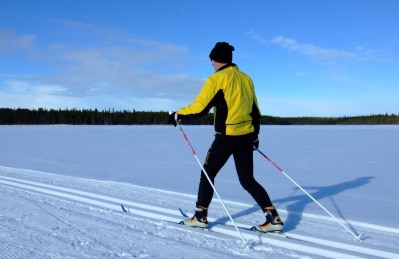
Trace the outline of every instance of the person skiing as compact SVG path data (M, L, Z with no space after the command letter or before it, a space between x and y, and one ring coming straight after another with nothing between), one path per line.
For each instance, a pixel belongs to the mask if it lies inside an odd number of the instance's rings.
M208 114L212 107L214 112L214 121L215 137L208 151L203 167L213 184L213 180L232 154L234 160L237 174L241 185L253 198L265 214L266 222L255 227L258 231L265 232L282 231L283 224L276 209L273 205L267 192L254 178L253 167L253 151L259 147L260 113L252 79L246 74L240 71L236 64L232 63L234 47L226 42L217 42L209 55L213 67L216 71L207 78L200 91L192 104L185 106L170 114L169 122L175 126L179 120L192 118ZM214 190L201 169L201 174L194 217L183 221L183 224L192 227L206 228L208 224L208 208L212 200Z

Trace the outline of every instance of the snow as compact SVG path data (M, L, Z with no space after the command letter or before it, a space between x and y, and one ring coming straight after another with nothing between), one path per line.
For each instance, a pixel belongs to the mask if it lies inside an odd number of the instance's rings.
M231 222L216 196L209 210L210 230L191 229L174 223L182 219L178 209L183 208L191 216L195 203L200 167L178 128L171 126L0 126L0 258L259 258L399 258L399 197L397 193L399 165L397 161L399 134L399 126L261 126L260 149L318 201L355 235L361 235L362 242L356 241L351 234L310 199L260 154L255 152L255 177L267 189L285 224L285 237L281 235L259 234L240 229L264 222L263 215L252 199L239 184L231 158L216 179L216 187L250 248L246 250L238 232L232 227L223 226ZM182 126L202 162L213 137L213 129L209 126ZM123 212L119 204L124 204L128 212Z

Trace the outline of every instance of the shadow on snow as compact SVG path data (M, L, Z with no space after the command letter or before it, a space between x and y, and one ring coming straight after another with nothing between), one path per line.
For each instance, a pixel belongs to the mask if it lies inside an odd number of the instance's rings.
M328 186L316 187L303 187L308 193L318 201L324 198L330 198L338 212L339 216L332 214L339 219L339 218L344 219L344 218L339 208L332 199L332 196L350 189L358 188L369 183L375 177L360 177L353 180L333 185ZM289 203L287 207L287 211L288 213L287 217L284 221L284 231L289 231L295 229L302 219L302 215L307 205L314 202L305 193L300 195L290 196L286 198L279 199L273 200L274 205L278 204ZM245 210L232 215L233 218L238 218L252 213L259 212L260 208L255 204L254 206ZM223 224L230 220L227 216L216 220L215 224ZM295 188L295 193L300 188Z

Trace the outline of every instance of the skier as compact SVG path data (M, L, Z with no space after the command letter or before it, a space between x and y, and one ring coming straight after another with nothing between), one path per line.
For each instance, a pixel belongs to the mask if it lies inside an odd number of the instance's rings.
M256 226L257 230L263 232L282 231L283 224L276 209L273 205L266 190L255 180L253 173L253 151L259 147L260 113L252 81L249 76L239 70L236 64L232 63L232 53L235 48L226 42L217 42L209 55L212 65L215 69L215 73L208 77L193 103L170 114L169 122L176 127L178 121L208 114L212 107L214 111L214 120L215 138L208 151L203 167L213 183L217 174L232 154L240 183L249 193L257 203L265 214L266 220L264 224ZM183 222L186 226L204 228L208 226L207 214L213 195L213 189L203 172L201 173L194 217Z

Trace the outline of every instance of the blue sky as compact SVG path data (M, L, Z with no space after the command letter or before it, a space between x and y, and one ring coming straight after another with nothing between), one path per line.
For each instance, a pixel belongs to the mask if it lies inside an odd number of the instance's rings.
M79 109L161 111L175 110L192 102L207 77L214 72L208 56L216 41L227 41L235 47L233 61L244 72L250 75L254 82L262 114L276 116L324 116L328 117L399 113L399 0L357 0L309 1L284 0L280 1L256 0L243 1L233 0L196 1L192 0L150 0L146 1L130 0L107 1L101 0L24 0L1 0L0 5L0 107L18 108Z

